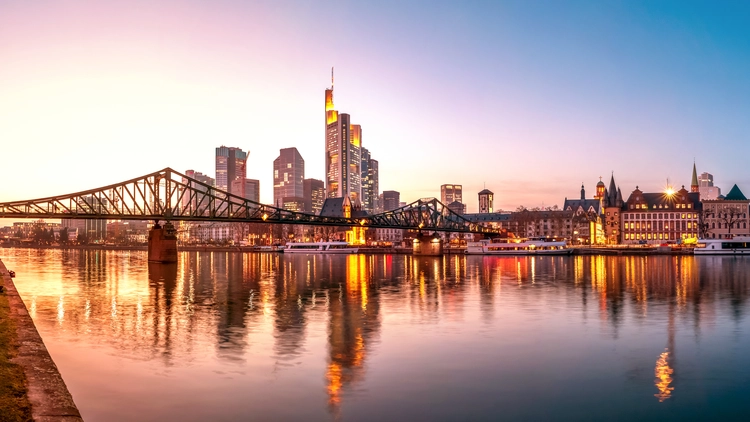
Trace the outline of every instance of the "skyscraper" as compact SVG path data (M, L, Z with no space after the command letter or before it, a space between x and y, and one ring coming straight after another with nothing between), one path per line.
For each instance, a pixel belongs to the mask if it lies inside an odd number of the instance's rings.
M463 203L462 198L462 185L450 184L441 185L441 201L445 206L453 202L458 202Z
M259 180L255 179L244 179L244 198L254 202L259 203L260 201L259 187L260 185Z
M361 156L362 130L360 125L352 125L348 114L343 113L339 114L334 108L333 95L333 70L332 73L332 87L325 90L325 154L326 190L328 198L335 198L349 196L353 203L361 203Z
M714 200L718 198L721 194L721 189L713 184L713 179L714 181L713 175L706 172L703 172L698 179L700 198L702 200Z
M374 212L376 208L379 193L378 188L378 164L377 160L373 160L369 151L365 148L361 148L361 156L362 160L361 169L362 174L361 179L362 189L362 209L369 212Z
M304 208L304 188L303 184L304 176L304 161L296 148L285 148L280 150L280 155L274 161L274 206L281 207L295 211L302 211Z
M303 184L303 195L305 202L304 212L312 214L319 215L325 199L325 185L323 181L315 179L304 179Z
M191 198L188 194L183 197L182 204L183 209L194 211L196 212L207 209L209 205L209 200L205 196L205 194L197 194ZM215 180L212 178L199 172L192 170L187 170L185 173L186 176L197 181L205 184L211 187L215 186ZM192 187L200 192L208 192L209 187L200 185L197 185ZM183 179L183 183L187 183L187 180Z
M238 148L221 146L216 148L216 187L221 190L238 195L243 196L242 188L244 187L244 180L246 177L246 167L247 153ZM232 182L236 181L239 183L234 185L236 191L232 191L233 187Z
M383 191L383 211L387 211L393 210L400 207L400 193L397 191L392 191Z

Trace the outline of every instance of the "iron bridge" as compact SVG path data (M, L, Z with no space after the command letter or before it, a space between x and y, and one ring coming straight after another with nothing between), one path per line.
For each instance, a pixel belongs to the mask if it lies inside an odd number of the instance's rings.
M32 218L197 221L316 225L321 226L362 226L372 228L411 229L418 230L496 234L498 230L475 223L454 212L435 198L419 200L394 210L358 218L322 216L286 210L252 201L216 188L189 177L170 168L119 183L75 193L31 200L0 203L0 218Z

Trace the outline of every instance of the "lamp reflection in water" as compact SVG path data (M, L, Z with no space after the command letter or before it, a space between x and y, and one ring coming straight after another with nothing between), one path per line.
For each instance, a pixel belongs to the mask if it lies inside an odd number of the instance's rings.
M656 362L655 369L655 385L659 391L655 395L658 399L660 403L670 398L674 387L670 387L670 385L673 381L672 375L674 371L669 365L669 356L670 354L669 349L665 349L660 355Z

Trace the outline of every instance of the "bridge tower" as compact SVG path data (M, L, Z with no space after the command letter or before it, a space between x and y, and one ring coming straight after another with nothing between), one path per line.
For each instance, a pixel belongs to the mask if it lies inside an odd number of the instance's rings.
M166 222L162 228L157 221L149 232L148 243L148 261L155 263L173 263L177 262L177 241L176 230L170 221Z

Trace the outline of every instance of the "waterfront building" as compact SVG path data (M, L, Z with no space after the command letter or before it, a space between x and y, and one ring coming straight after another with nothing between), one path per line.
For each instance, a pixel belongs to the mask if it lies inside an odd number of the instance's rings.
M478 198L479 204L478 213L494 213L493 204L493 193L487 189L484 189L478 193Z
M603 227L606 244L618 244L622 243L622 232L621 228L622 224L621 217L622 210L624 203L620 189L616 185L612 174L609 187L606 191L602 201Z
M721 194L721 189L713 184L714 179L712 174L705 172L698 177L699 191L701 200L716 200Z
M683 187L678 192L669 191L661 193L643 193L637 186L624 204L622 210L622 222L623 244L658 244L670 242L680 242L686 239L693 239L698 237L700 216L702 205L699 197L699 193L689 192Z
M340 114L334 109L333 94L333 74L332 77L332 86L325 90L325 150L326 192L327 199L347 196L355 203L361 202L361 192L362 188L361 181L361 158L362 130L361 126L352 124L349 115L345 113Z
M580 194L580 199L564 199L563 210L569 212L573 212L572 223L572 231L569 238L579 242L584 242L590 244L604 243L605 239L602 221L602 206L603 200L606 195L606 188L601 180L596 184L596 194L594 198L590 199L585 198L585 187L582 183Z
M404 229L376 228L378 229L374 229L375 234L373 240L379 244L387 244L396 245L401 244L404 238Z
M383 191L383 211L390 211L399 208L400 204L400 193L397 191L387 190L389 191Z
M215 155L215 172L216 170L215 184L216 188L236 195L243 196L241 191L244 186L244 180L246 177L246 165L248 154L240 149L235 147L222 146L216 148ZM231 191L234 186L235 191ZM236 180L237 184L233 184Z
M524 210L508 213L497 212L493 213L468 213L463 215L464 218L473 223L488 225L494 229L505 230L513 236L521 238L532 237L551 237L571 239L574 234L574 225L575 212L568 210Z
M293 211L303 211L305 206L304 203L304 161L296 148L282 148L279 155L274 161L273 166L274 196L274 206L287 209Z
M325 185L323 181L310 178L312 179L304 179L303 184L304 212L319 215L325 199Z
M702 238L723 239L730 238L734 236L750 236L750 202L735 184L726 196L721 196L716 199L706 200L702 200L703 212L703 220L700 234Z

